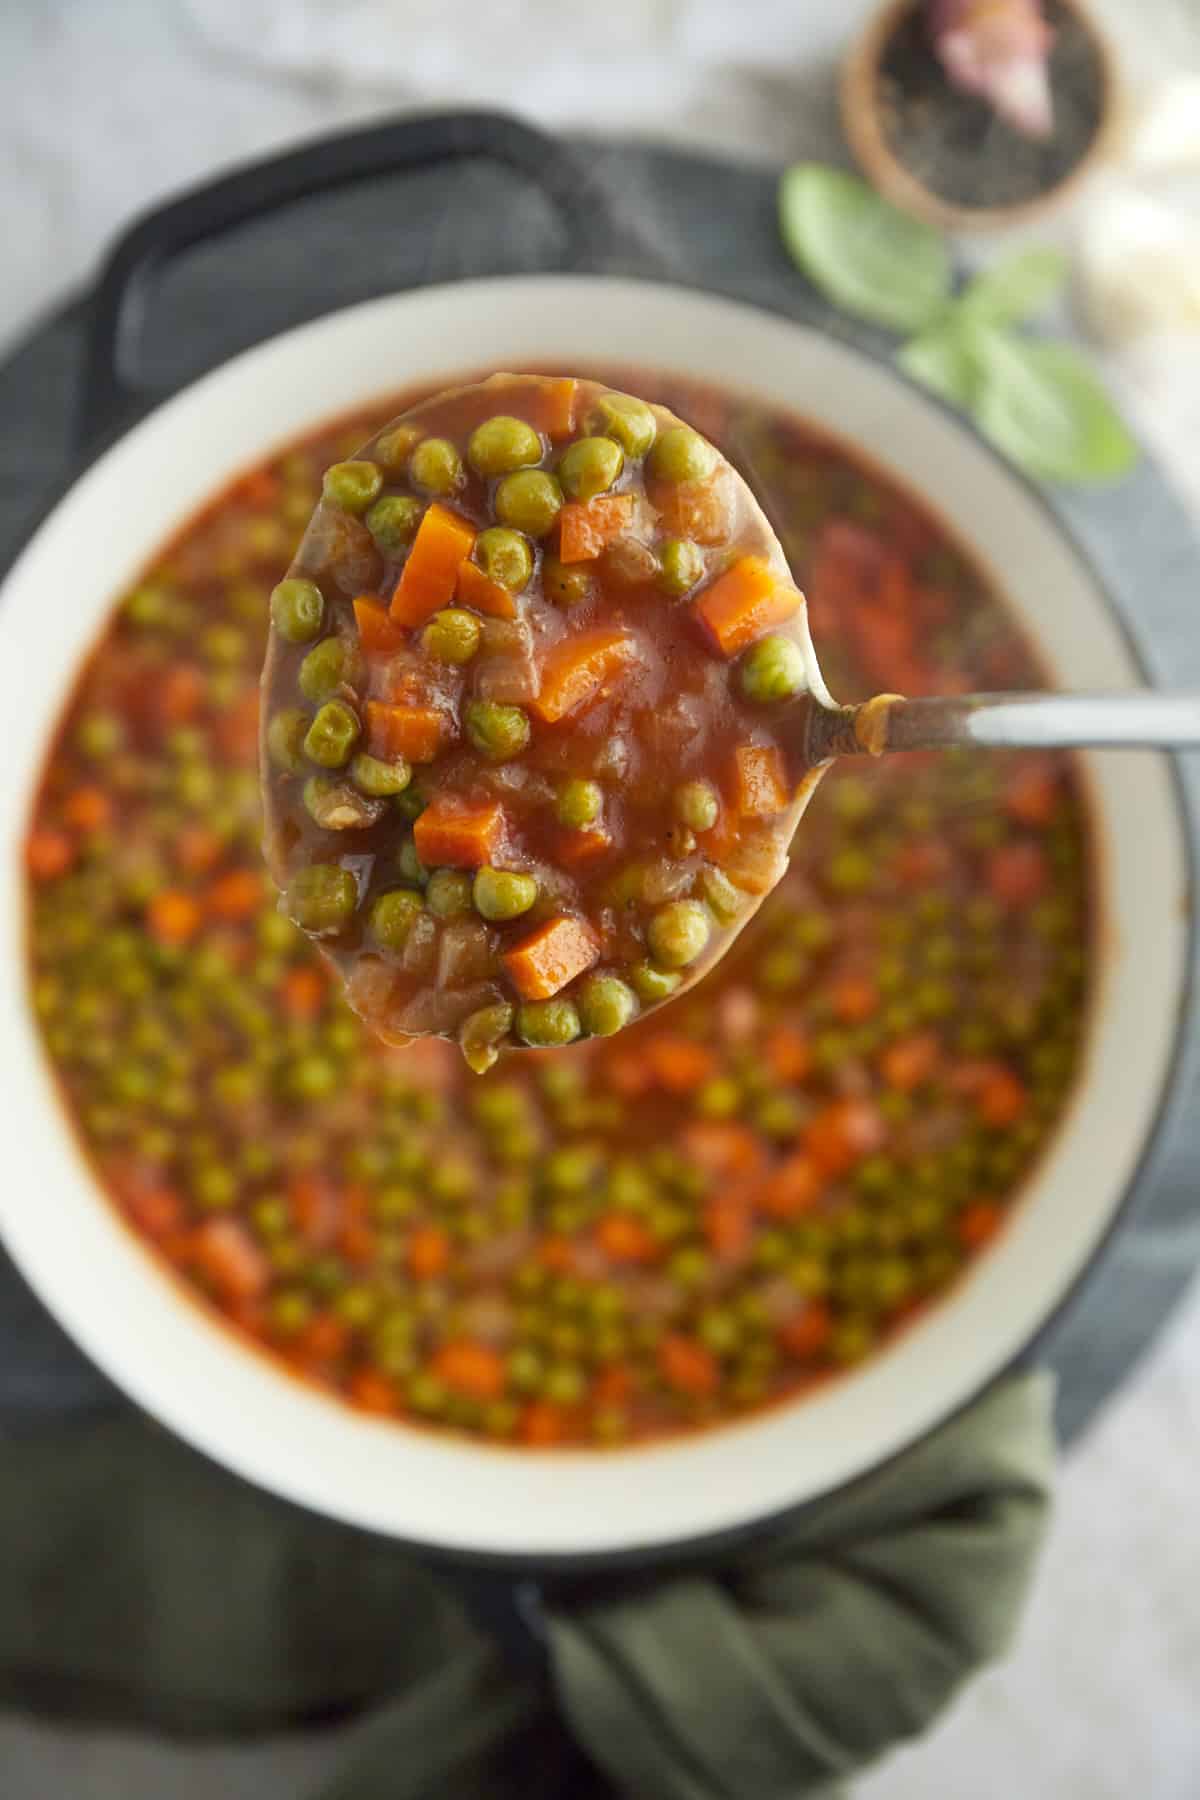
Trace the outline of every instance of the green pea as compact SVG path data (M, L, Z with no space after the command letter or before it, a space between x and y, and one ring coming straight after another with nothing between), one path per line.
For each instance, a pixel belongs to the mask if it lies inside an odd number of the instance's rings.
M518 1036L531 1047L548 1047L568 1044L580 1036L582 1028L578 1012L570 1001L562 998L554 998L541 1001L523 1003L517 1011L516 1026Z
M543 561L542 574L542 585L544 597L552 603L561 607L570 608L589 599L594 591L592 575L582 566L564 565L558 557L547 554Z
M680 984L681 977L678 973L657 967L647 960L631 966L627 972L630 983L641 1000L647 1003L654 1003L668 998Z
M669 968L681 968L693 962L704 950L709 940L711 928L708 911L697 901L679 900L667 904L653 914L647 927L647 944L656 962Z
M358 894L355 879L349 871L336 864L314 863L298 870L289 884L286 897L287 911L292 920L303 929L314 934L332 933L342 929L353 915L357 905Z
M285 1289L272 1296L269 1302L268 1313L271 1326L274 1331L283 1336L295 1336L312 1320L313 1306L310 1297L301 1290Z
M716 450L695 430L685 425L669 427L660 433L649 455L648 466L651 474L658 479L674 483L703 481L709 478L717 467L718 457Z
M482 623L475 614L458 608L448 608L435 613L422 632L421 642L426 653L444 662L455 665L464 665L474 657L479 648L482 635Z
M563 490L575 500L587 501L608 490L620 475L625 457L621 445L613 437L590 436L578 439L567 448L559 461L558 476Z
M541 538L549 532L557 519L563 503L563 496L560 484L554 477L542 470L526 469L506 476L500 482L495 492L494 509L499 522L534 538Z
M495 921L509 920L521 916L533 905L538 895L538 883L532 876L485 866L477 871L474 880L472 894L475 907L482 917Z
M382 472L376 463L365 459L360 459L334 464L325 471L322 490L325 498L332 503L353 514L363 514L376 499L383 483Z
M581 778L571 778L564 782L556 798L555 811L559 823L568 828L581 829L592 825L600 818L603 807L603 790L597 782Z
M701 871L700 882L704 898L720 924L731 924L746 907L746 895L720 869L707 864Z
M582 1398L586 1384L585 1377L581 1369L575 1364L563 1363L552 1366L545 1374L544 1391L547 1398L561 1405L574 1405Z
M402 755L386 761L364 752L354 756L350 766L350 774L354 783L363 793L376 797L391 797L403 793L411 781L411 767Z
M588 418L588 430L602 433L616 440L628 456L634 459L644 456L654 443L657 432L657 421L649 405L634 396L614 391L600 395Z
M348 761L360 732L358 716L341 700L329 700L322 705L314 718L304 739L305 754L312 761L325 768L340 768Z
M297 578L289 578L280 582L272 591L270 598L270 611L274 627L287 642L297 644L311 642L321 631L324 613L324 601L320 589L313 582Z
M399 423L387 431L377 440L374 452L376 459L392 474L398 473L405 468L413 449L423 435L422 427L414 423Z
M830 886L842 894L862 893L873 884L875 873L875 862L866 850L853 846L848 846L835 853L829 862L826 877Z
M463 720L468 740L479 753L490 761L502 762L518 755L528 746L531 734L528 716L520 707L496 702L473 700L464 709Z
M531 578L533 568L533 556L529 541L519 532L500 525L486 528L478 535L474 549L475 559L491 581L514 593L522 592Z
M744 655L739 672L739 685L746 698L757 703L769 703L784 700L802 691L806 682L804 658L800 648L792 639L779 634L773 634L759 640Z
M434 871L430 876L426 889L425 899L427 907L436 917L448 919L463 916L470 910L472 898L471 878L465 873L456 869L442 868Z
M80 722L75 735L76 744L84 756L97 761L107 760L123 747L125 742L125 726L120 716L114 713L97 711L86 714Z
M396 951L403 948L413 925L424 909L420 894L411 889L399 888L380 895L372 904L369 917L370 928L377 941L387 948Z
M657 578L658 586L669 595L679 597L689 592L702 578L705 572L704 555L699 546L690 540L669 537L659 547L660 568Z
M409 458L409 470L412 480L426 491L444 496L454 493L463 481L464 472L462 460L455 446L446 438L426 438L417 444Z
M303 744L310 723L307 715L297 708L285 708L274 714L269 723L267 733L268 754L272 763L286 772L296 774L304 767Z
M631 1021L638 1009L637 998L633 991L624 981L613 975L593 975L582 984L577 997L579 1014L584 1029L592 1036L613 1036Z
M401 845L397 855L397 867L400 874L409 884L424 888L428 880L428 872L421 862L412 839L407 837Z
M330 697L343 685L352 685L361 670L356 648L340 637L330 635L308 651L301 664L298 675L298 684L303 695L312 702L319 702Z
M471 435L467 448L467 458L472 467L485 478L497 477L539 463L543 454L543 443L537 431L525 421L506 415L497 415L480 424Z
M387 553L395 553L411 543L416 533L423 511L422 505L416 498L406 495L393 495L378 500L366 514L365 523L380 549Z
M412 824L428 806L428 797L415 786L410 786L397 798L396 808L403 818Z
M459 1045L469 1068L476 1074L483 1074L497 1062L501 1045L508 1036L513 1022L513 1009L509 1004L499 1003L478 1010L465 1020L459 1030Z
M326 830L365 829L377 823L383 814L383 802L363 796L347 782L314 776L305 783L303 794L304 804L310 816L319 827Z
M720 810L718 796L712 784L704 780L693 780L679 785L674 792L673 804L676 817L694 831L702 832L710 829L716 824Z

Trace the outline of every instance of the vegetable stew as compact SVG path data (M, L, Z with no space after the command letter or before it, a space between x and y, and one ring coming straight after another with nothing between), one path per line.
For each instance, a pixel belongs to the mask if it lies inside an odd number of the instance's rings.
M1086 810L1071 758L1033 754L909 756L832 772L815 796L788 873L717 971L667 1012L565 1050L524 1054L479 1077L438 1037L391 1049L364 1030L311 941L281 911L260 859L258 685L270 600L320 492L321 475L399 410L394 399L373 417L341 422L248 473L187 526L124 597L79 679L47 761L27 840L32 1004L72 1122L111 1202L187 1291L296 1373L370 1413L530 1446L619 1444L713 1423L791 1396L876 1352L987 1248L1062 1112L1077 1070L1087 1011L1091 868ZM662 402L751 467L806 592L829 683L847 701L889 684L913 693L1040 685L1037 663L983 575L920 504L798 422L712 389L647 374L602 370L604 378ZM423 907L455 916L458 871L445 861L421 890ZM592 804L583 775L562 804L581 821Z
M323 496L286 579L273 590L263 767L269 857L292 920L320 941L344 976L351 1005L390 1042L430 1033L456 1038L476 1073L493 1066L505 1046L549 1047L615 1033L692 985L717 961L785 870L789 840L818 778L805 760L805 722L815 670L804 608L773 532L743 481L702 435L660 405L577 378L501 375L420 403L323 475Z

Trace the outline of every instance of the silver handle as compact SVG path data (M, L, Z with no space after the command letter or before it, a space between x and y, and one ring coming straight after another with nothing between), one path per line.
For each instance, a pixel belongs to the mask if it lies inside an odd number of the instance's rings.
M1059 748L1134 747L1172 749L1200 748L1200 695L1133 691L1111 693L1049 694L994 694L906 699L898 696L881 696L858 707L812 708L809 745L815 761L832 755L969 746L992 747Z

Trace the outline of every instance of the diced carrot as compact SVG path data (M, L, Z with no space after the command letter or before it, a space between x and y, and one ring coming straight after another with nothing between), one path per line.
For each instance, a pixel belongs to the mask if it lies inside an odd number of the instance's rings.
M629 529L633 521L635 503L633 494L597 496L587 502L567 502L560 511L560 562L568 564L595 559L616 538Z
M1022 1083L1010 1070L1000 1068L994 1072L980 1090L977 1103L980 1116L985 1124L996 1129L1003 1129L1015 1123L1025 1112L1029 1097Z
M211 916L230 922L244 921L254 917L262 905L264 897L263 881L257 872L247 867L229 871L210 886L206 896L206 907Z
M282 1011L293 1021L308 1021L315 1017L322 1005L325 993L325 981L319 968L312 965L302 965L288 970L283 977L279 989L279 999Z
M372 753L385 759L403 756L413 763L431 762L436 758L449 732L449 722L446 714L432 706L398 705L370 700L366 706L369 746Z
M781 1082L792 1083L803 1081L811 1069L812 1055L810 1042L796 1027L780 1025L771 1029L764 1039L762 1049L764 1058L771 1073Z
M557 840L557 856L560 864L570 867L589 862L603 855L612 848L613 840L608 830L601 825L573 829L563 832Z
M347 1262L357 1268L368 1268L374 1261L378 1247L376 1235L364 1219L348 1218L341 1225L335 1239L337 1249Z
M827 1175L838 1176L844 1174L865 1156L880 1148L886 1136L886 1125L874 1104L866 1099L846 1098L830 1104L817 1115L804 1133L804 1147L820 1169Z
M734 491L727 471L719 470L715 475L705 480L675 483L652 481L648 489L649 498L659 514L660 527L665 533L689 539L708 547L727 543L733 518Z
M419 1279L429 1279L444 1272L449 1265L451 1254L451 1245L449 1237L438 1225L425 1224L416 1227L409 1236L407 1247L407 1262L410 1274Z
M732 787L733 806L741 817L761 817L777 815L788 807L789 793L783 756L779 747L747 744L735 747Z
M192 663L176 663L169 667L155 683L153 693L155 710L163 723L170 725L184 724L193 719L203 705L206 684L203 672Z
M549 1447L561 1442L568 1432L568 1417L564 1410L554 1403L546 1400L534 1400L527 1405L522 1414L519 1429L519 1435L522 1442L531 1447Z
M498 1398L505 1387L505 1369L503 1360L491 1346L475 1340L461 1339L442 1344L431 1359L430 1369L450 1390L474 1399L486 1401Z
M399 1410L399 1398L395 1385L379 1372L369 1368L361 1368L355 1371L348 1384L348 1393L352 1404L361 1410L376 1416L391 1416Z
M589 926L571 915L559 915L541 925L507 952L502 959L521 998L525 1000L543 1000L551 997L598 960L599 948Z
M215 724L215 734L218 746L224 756L234 762L245 763L253 760L257 752L259 737L260 694L257 684L242 694L233 706L221 713Z
M590 1397L596 1405L620 1405L630 1397L634 1386L633 1370L627 1363L616 1362L605 1365L597 1372L592 1385Z
M830 1005L834 1015L840 1022L848 1024L862 1023L872 1017L879 1005L879 993L874 983L864 975L847 973L832 981L829 988Z
M526 412L529 422L552 438L557 439L570 435L574 432L578 386L576 378L553 378L537 384Z
M950 1084L957 1092L975 1100L982 1122L997 1129L1002 1129L1014 1123L1024 1112L1028 1102L1027 1090L1015 1073L1002 1062L990 1060L977 1060L958 1064L951 1073Z
M802 595L783 578L764 558L745 555L699 596L694 606L694 613L714 647L726 658L733 657L775 625L792 617L802 603Z
M648 1041L642 1048L660 1086L674 1094L687 1094L699 1087L716 1072L716 1058L711 1049L681 1035L665 1034Z
M994 898L1005 905L1020 908L1030 905L1044 894L1048 883L1049 871L1045 855L1037 844L1030 842L1015 842L997 847L988 858L986 869L987 885Z
M936 839L921 839L900 845L892 861L892 870L898 883L905 888L925 888L944 878L952 868L953 854L948 844Z
M279 478L267 469L256 469L241 478L235 485L232 495L238 501L251 506L271 506L278 497L280 489Z
M715 1391L719 1380L719 1368L716 1358L701 1342L678 1333L673 1333L663 1337L658 1350L658 1364L663 1377L671 1387L681 1392L698 1397L708 1396Z
M38 881L52 880L66 873L75 861L75 848L67 833L42 826L31 833L26 844L26 864L30 874Z
M459 566L456 583L456 597L460 604L490 616L511 620L517 617L518 610L515 598L509 589L490 580L481 568L471 560L464 560Z
M731 1120L691 1120L680 1133L682 1148L689 1157L708 1173L718 1178L752 1176L760 1172L765 1162L764 1148L757 1134L747 1126Z
M620 629L600 628L577 633L562 639L548 651L542 663L540 690L530 703L537 716L548 722L555 722L578 711L601 696L619 674L641 658L637 642L630 634Z
M820 1198L826 1186L826 1177L811 1154L802 1150L789 1156L776 1166L758 1191L756 1198L759 1209L773 1219L790 1220L810 1211Z
M175 841L175 858L181 870L190 875L206 874L219 862L224 852L225 844L220 834L205 825L194 823L183 826Z
M958 1217L956 1224L957 1234L961 1243L968 1248L978 1248L992 1239L998 1230L1003 1218L1002 1208L993 1202L980 1200L969 1204Z
M702 1227L706 1241L719 1260L726 1262L738 1262L749 1249L753 1234L753 1222L750 1208L738 1194L719 1194L710 1197L704 1204L702 1215Z
M344 1355L349 1346L350 1328L332 1312L324 1311L314 1316L301 1333L297 1346L306 1360L315 1365L328 1364L336 1361Z
M537 1252L538 1260L543 1267L555 1274L572 1274L575 1270L575 1250L572 1240L564 1236L556 1235L548 1235L542 1239Z
M201 909L197 901L190 895L177 890L163 890L152 899L147 910L147 923L152 934L161 944L176 945L186 943L194 936L202 921Z
M68 825L79 831L89 832L101 829L110 822L113 810L111 798L103 788L89 784L77 788L68 798L64 807L64 817Z
M338 1199L335 1191L327 1180L310 1173L300 1173L293 1176L287 1186L287 1203L295 1228L310 1246L323 1247L331 1241L338 1217Z
M434 798L413 824L414 846L422 863L428 868L445 867L477 869L494 861L506 845L507 819L502 805L495 798L474 802L450 793Z
M393 654L401 648L406 640L405 628L393 621L387 608L378 601L368 596L361 596L352 601L361 646L368 655L386 656Z
M1044 828L1052 822L1060 795L1060 785L1054 765L1049 760L1037 759L1020 763L1012 772L1003 789L1003 806L1008 815L1019 823L1034 828Z
M475 541L476 531L470 523L439 503L432 502L423 516L391 600L390 616L397 625L411 628L423 624L434 612L447 605L454 596L460 564L469 557Z
M252 1298L264 1291L270 1281L270 1270L265 1257L245 1226L237 1218L217 1217L203 1221L190 1235L188 1247L189 1259L209 1281L223 1299L230 1301Z
M628 1099L634 1099L647 1092L654 1086L654 1073L639 1049L611 1049L606 1056L604 1066L607 1083L617 1093Z
M605 1254L616 1262L642 1264L656 1261L660 1254L660 1245L648 1227L637 1217L631 1213L609 1212L602 1217L596 1226L596 1241Z
M809 1301L800 1313L782 1323L778 1332L779 1342L788 1354L799 1360L807 1360L819 1354L829 1341L832 1329L832 1317L827 1307L821 1301Z
M123 1195L125 1207L141 1231L151 1238L160 1239L166 1238L181 1228L186 1216L185 1204L178 1191L163 1184L146 1186L134 1186Z
M920 1032L897 1040L886 1047L880 1057L880 1070L884 1081L888 1087L903 1093L910 1093L921 1086L933 1076L941 1057L941 1043L935 1032Z

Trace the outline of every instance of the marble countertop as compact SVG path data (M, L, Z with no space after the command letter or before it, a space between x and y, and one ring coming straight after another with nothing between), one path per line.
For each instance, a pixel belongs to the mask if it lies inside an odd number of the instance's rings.
M0 351L89 274L109 237L139 209L221 169L294 141L406 107L455 103L504 106L571 129L626 131L739 155L776 158L838 155L831 70L867 0L744 0L616 0L573 19L572 57L557 51L562 0L515 0L485 8L469 0L158 0L16 0L0 7L0 212L7 242L0 292ZM1056 1522L1020 1644L1006 1665L981 1678L938 1730L858 1784L859 1800L1129 1800L1194 1800L1200 1786L1200 1295L1193 1292L1148 1359L1063 1467ZM321 1745L186 1753L126 1738L46 1729L0 1717L4 1800L39 1800L62 1791L83 1800L202 1800L219 1791L228 1800L296 1800L321 1774ZM1200 338L1187 342L1148 342L1107 363L1110 380L1185 492L1200 509ZM1135 84L1200 62L1200 15L1193 0L1100 0L1099 5Z

